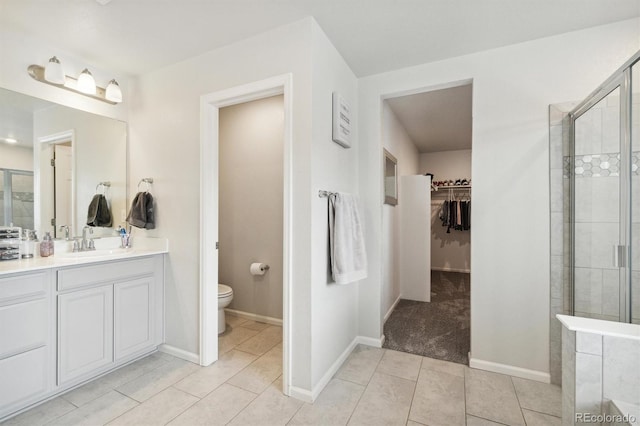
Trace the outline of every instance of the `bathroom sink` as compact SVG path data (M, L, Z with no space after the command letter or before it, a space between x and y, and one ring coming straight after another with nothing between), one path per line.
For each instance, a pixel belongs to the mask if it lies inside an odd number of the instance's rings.
M91 259L106 258L114 256L126 254L130 254L134 253L134 249L117 248L113 249L105 249L88 251L78 252L74 252L56 253L54 256L58 258L67 259Z

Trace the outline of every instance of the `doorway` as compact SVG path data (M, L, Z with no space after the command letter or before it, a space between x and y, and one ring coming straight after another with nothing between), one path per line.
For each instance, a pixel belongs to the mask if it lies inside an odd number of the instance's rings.
M470 348L471 242L471 213L472 183L471 179L472 139L472 81L463 81L413 93L389 96L383 102L383 146L398 158L399 193L397 206L383 206L383 218L385 241L383 301L385 312L384 347L424 356L468 365ZM414 241L416 229L428 229L425 237L429 242L424 247ZM429 298L414 298L416 287L429 289Z
M282 252L281 264L276 266L282 271L282 294L281 298L282 314L282 374L283 392L289 396L291 384L289 373L291 356L290 308L289 304L291 267L290 255L291 239L291 148L292 144L291 127L291 75L287 74L269 79L201 96L201 195L200 302L200 364L206 366L218 360L220 349L218 339L218 309L219 257L218 245L220 241L219 223L221 218L219 205L220 147L220 125L221 109L232 106L268 98L280 95L283 103L282 186L282 228L281 232ZM246 269L251 265L245 265Z
M50 232L55 239L60 237L60 227L67 225L73 234L77 221L75 190L75 133L72 129L62 132L37 138L37 142L34 152L34 229L38 229L41 233Z

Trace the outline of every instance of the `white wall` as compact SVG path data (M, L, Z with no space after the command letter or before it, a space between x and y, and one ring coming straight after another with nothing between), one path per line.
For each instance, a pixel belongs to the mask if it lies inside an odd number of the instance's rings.
M254 101L221 108L219 114L219 264L218 272L219 282L233 287L234 295L230 308L273 318L282 318L283 298L283 228L284 102L283 94ZM262 262L271 266L265 275L255 277L249 273L249 265L254 262Z
M469 231L458 231L452 230L449 234L439 218L441 207L444 201L449 199L449 192L444 187L437 192L432 192L431 209L431 269L458 272L469 272L471 251ZM457 150L428 153L421 153L420 158L420 173L434 173L434 181L446 180L471 179L471 150ZM455 195L463 195L467 192L457 191Z
M32 171L33 169L33 151L31 147L7 144L1 141L0 142L0 168L23 170Z
M382 97L423 88L438 88L451 82L473 79L473 144L472 273L474 280L471 298L471 355L476 360L533 370L533 376L544 379L549 370L548 348L549 342L549 194L548 105L585 97L640 48L640 20L635 19L409 68L367 77L360 80L360 170L361 196L366 204L366 226L371 230L367 244L371 265L382 265L381 148ZM382 289L381 269L371 269L368 280L360 285L368 291L361 293L360 330L369 337L379 337L384 313L380 312ZM493 364L482 363L483 368L496 368Z
M358 334L358 284L339 286L327 282L327 200L318 198L318 188L357 193L357 159L358 141L356 128L352 149L346 150L331 141L331 95L333 90L342 92L357 115L357 80L312 18L308 18L141 76L136 87L136 102L131 111L131 185L144 176L154 177L154 187L157 203L157 229L145 233L169 238L171 244L166 277L166 344L191 353L198 353L199 207L199 136L200 127L199 100L201 95L291 72L293 80L293 147L291 160L293 205L291 322L292 326L292 385L304 391L318 389L328 370Z
M430 173L434 174L433 181L448 180L454 180L462 178L471 179L471 165L472 153L470 148L466 150L460 150L424 153L420 154L419 163L420 161L419 169L421 174Z
M312 367L312 388L315 395L331 377L330 368L358 334L358 283L339 285L332 283L328 269L328 199L318 197L318 190L340 191L358 194L358 176L357 153L360 148L357 127L353 128L351 149L345 149L332 141L332 92L338 91L350 105L354 120L358 122L357 80L354 74L317 24L312 20L312 68L313 72L312 87L312 105L313 127L311 149L311 187L306 196L312 200L311 225L311 250L312 267L310 276L312 292L312 355L304 362L310 362ZM369 231L364 229L364 239L369 238Z
M394 303L400 296L400 216L399 207L385 204L382 207L382 263L383 267L382 298L382 313L386 315ZM415 175L419 173L419 152L405 129L389 106L387 102L383 102L382 145L398 160L397 169L398 176ZM403 200L402 188L398 184L398 200Z

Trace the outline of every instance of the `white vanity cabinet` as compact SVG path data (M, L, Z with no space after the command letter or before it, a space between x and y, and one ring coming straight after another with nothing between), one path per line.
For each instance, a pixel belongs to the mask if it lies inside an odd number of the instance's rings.
M52 286L51 273L47 271L35 273L0 277L0 418L5 414L36 401L46 395L54 386L55 359L54 328L50 322L53 312L51 301Z
M58 270L57 274L58 282L57 308L58 326L58 385L63 386L111 367L116 363L126 360L151 350L161 343L162 335L157 331L161 328L162 308L156 296L163 289L158 278L162 265L157 263L160 257L152 257Z
M82 384L156 350L164 338L164 253L72 265L63 263L36 271L0 275L0 422L5 418L31 405Z

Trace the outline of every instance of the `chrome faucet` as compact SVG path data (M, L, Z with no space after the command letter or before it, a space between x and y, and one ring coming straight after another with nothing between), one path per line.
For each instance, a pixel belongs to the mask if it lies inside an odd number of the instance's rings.
M60 231L63 231L64 229L64 236L66 241L69 241L70 239L70 231L69 226L65 225L61 225L63 226L60 226Z
M87 231L89 231L89 234L93 234L93 230L92 228L88 226L84 226L83 228L81 246L81 251L94 250L95 250L95 248L92 241L87 240Z

